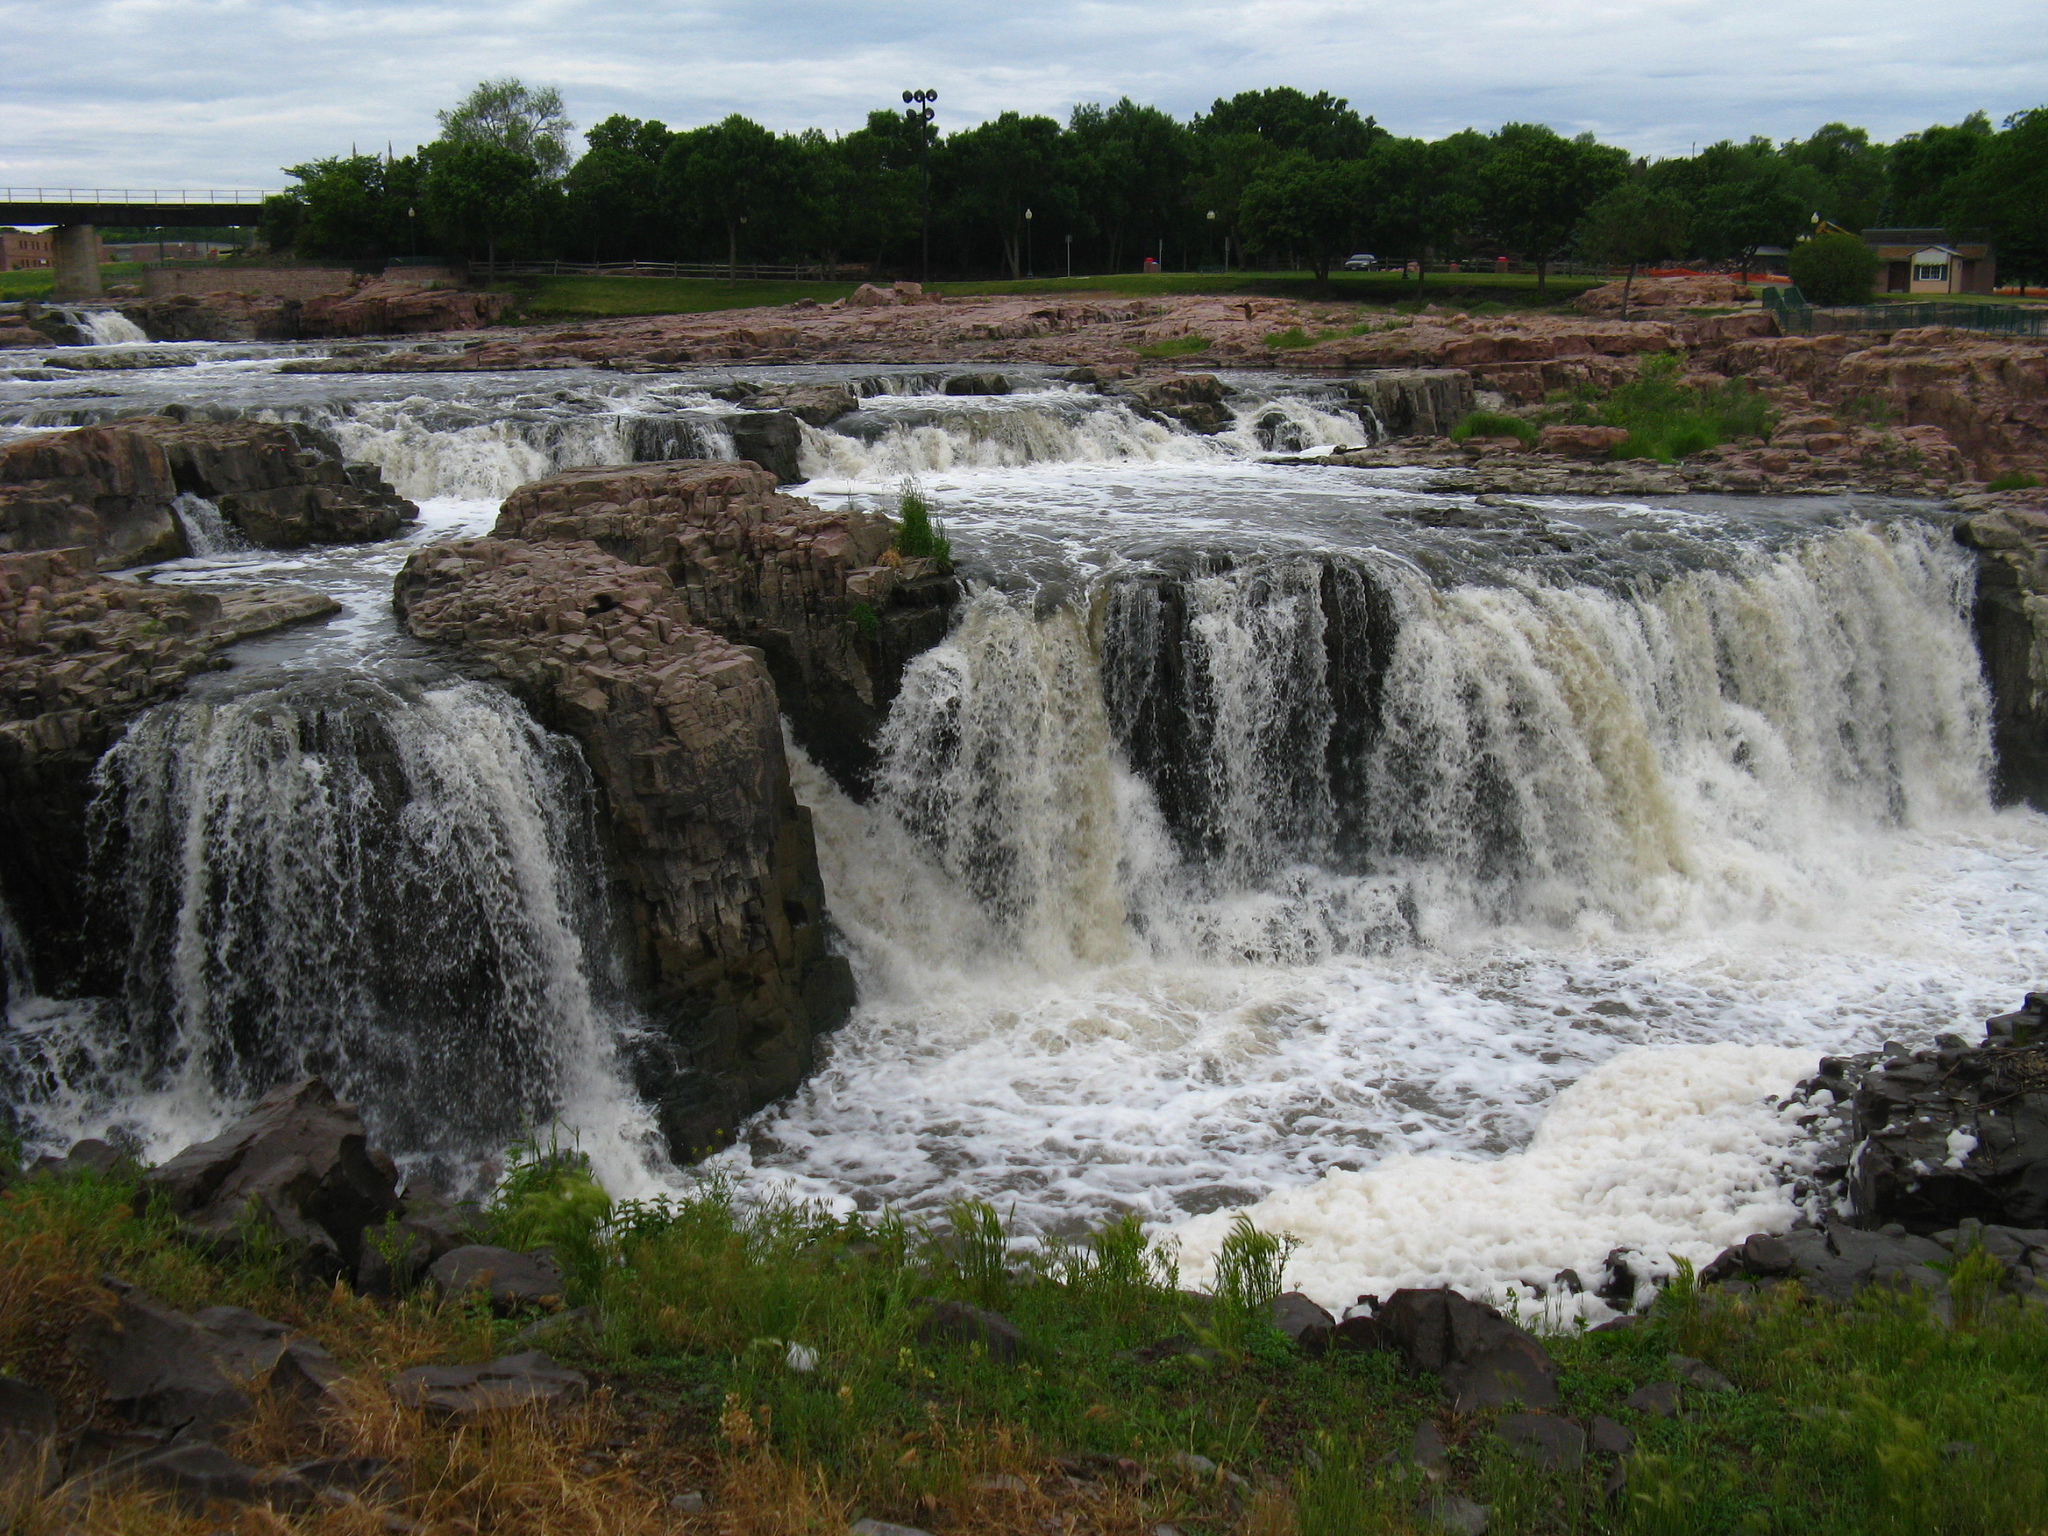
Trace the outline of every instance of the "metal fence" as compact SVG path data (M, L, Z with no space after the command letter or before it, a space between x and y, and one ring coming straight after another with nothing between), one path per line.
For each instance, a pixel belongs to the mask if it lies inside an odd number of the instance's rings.
M1808 305L1795 287L1781 295L1768 289L1763 297L1766 309L1776 314L1782 329L1788 334L1813 334L1835 332L1885 332L1924 327L1949 327L1996 335L2033 338L2048 336L2048 309L2017 306L1938 301L1821 308Z
M90 204L193 205L211 203L227 205L259 205L274 193L260 190L194 190L0 187L0 202L19 204L25 203Z

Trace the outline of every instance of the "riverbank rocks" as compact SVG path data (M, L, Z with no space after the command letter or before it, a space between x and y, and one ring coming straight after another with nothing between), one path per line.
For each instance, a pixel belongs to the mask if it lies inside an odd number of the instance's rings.
M177 507L179 496L198 496L215 503L225 521L254 544L291 549L311 543L359 543L391 537L418 513L368 465L346 465L334 440L303 424L191 420L169 413L20 439L0 447L0 553L90 545L104 567L136 566L192 553Z
M498 1359L482 1365L417 1367L400 1373L393 1379L390 1390L395 1401L439 1419L467 1422L509 1412L555 1412L573 1405L589 1395L589 1380L582 1373L559 1366L546 1354L531 1352Z
M144 1176L148 1197L180 1218L182 1228L210 1247L233 1244L253 1212L265 1221L301 1275L323 1282L356 1271L366 1229L399 1214L395 1167L387 1155L371 1146L356 1108L339 1102L325 1083L311 1079L275 1088L221 1135L189 1147Z
M86 815L93 765L123 725L143 708L174 693L231 641L337 611L333 600L307 587L156 586L98 575L96 549L83 547L0 555L0 887L37 967L37 981L46 995L62 995L93 967L111 962L83 946Z
M430 546L414 553L395 581L395 602L412 635L453 646L466 660L498 677L547 726L577 740L604 795L614 898L628 937L628 971L658 1030L639 1045L633 1069L675 1156L693 1158L724 1144L744 1115L794 1088L811 1065L816 1037L839 1022L853 1003L850 970L828 947L811 819L791 794L774 685L760 651L739 647L699 626L690 604L661 567L621 561L586 538L567 542L496 538ZM621 506L606 502L611 511L592 520L620 538L658 537ZM529 498L536 526L573 508Z
M1714 306L1748 306L1756 303L1756 295L1748 284L1736 276L1725 274L1704 274L1657 277L1639 274L1630 282L1614 282L1585 291L1572 300L1572 307L1582 314L1606 316L1621 313L1626 289L1629 314L1636 315L1649 311L1678 311L1686 308Z
M777 491L773 476L750 465L718 461L680 461L567 471L521 487L505 500L494 534L500 538L555 542L587 539L620 560L664 571L696 624L761 652L798 742L846 787L860 794L873 761L872 743L911 659L944 637L958 589L953 577L926 560L903 560L890 548L895 529L888 518L850 507L829 511Z
M1155 418L1174 421L1196 433L1212 435L1231 427L1235 418L1225 403L1226 390L1221 380L1210 374L1172 374L1154 378L1139 378L1118 386L1114 392L1136 406L1141 412Z
M562 1273L552 1257L544 1253L523 1253L490 1245L468 1245L451 1250L428 1266L429 1277L444 1296L459 1297L482 1291L497 1314L507 1316L526 1311L557 1308L562 1304L564 1289Z
M927 1347L981 1347L991 1359L1003 1364L1015 1364L1024 1356L1025 1336L1010 1320L1001 1314L960 1301L943 1300L931 1303L927 1314L918 1327L916 1336L919 1343Z
M246 1418L255 1408L254 1392L264 1391L311 1407L326 1400L343 1373L330 1354L312 1338L241 1308L219 1305L188 1315L123 1282L108 1280L117 1300L110 1317L83 1330L72 1343L73 1352L94 1376L111 1411L136 1424L184 1432L188 1437L211 1436Z
M467 290L436 279L397 274L353 279L342 291L296 298L235 289L233 274L222 273L219 290L194 294L183 293L123 302L117 307L155 341L213 341L292 340L469 331L498 323L512 303L510 295Z
M1349 380L1344 387L1347 396L1376 437L1445 437L1474 409L1474 389L1470 372L1460 369L1390 369Z
M799 384L744 396L740 402L747 411L784 412L811 426L821 428L859 408L859 399L852 389L840 384Z

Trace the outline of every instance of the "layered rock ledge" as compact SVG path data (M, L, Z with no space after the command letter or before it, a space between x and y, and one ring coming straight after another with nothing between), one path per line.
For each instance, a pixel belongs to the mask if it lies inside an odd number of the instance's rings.
M189 420L180 415L156 415L19 439L0 448L0 552L91 546L101 566L122 567L181 557L194 552L176 505L179 496L193 495L214 503L226 523L255 545L289 549L316 543L358 543L390 538L417 515L417 508L392 490L373 466L347 463L333 438L302 424Z
M413 555L396 582L396 603L413 635L449 643L520 697L542 723L579 741L603 793L615 885L630 937L632 971L661 1035L641 1045L636 1073L676 1157L685 1159L725 1144L743 1115L795 1087L811 1064L814 1038L838 1023L853 1001L847 962L827 952L823 901L809 816L791 794L773 683L761 656L702 629L664 570L617 559L588 541L549 543L495 538L430 547Z
M55 972L44 983L67 981L82 962L78 936L83 923L86 823L93 765L130 718L181 688L193 674L213 665L216 651L235 640L337 611L336 602L311 588L286 585L248 588L163 587L99 576L93 548L0 555L0 882L30 950Z
M746 462L682 461L567 471L520 487L503 503L495 537L558 542L588 540L618 559L666 573L694 623L761 652L799 743L849 788L860 792L871 764L873 741L910 659L943 638L958 588L952 577L928 560L900 559L890 547L896 529L888 518L856 509L829 511L777 491L775 475Z

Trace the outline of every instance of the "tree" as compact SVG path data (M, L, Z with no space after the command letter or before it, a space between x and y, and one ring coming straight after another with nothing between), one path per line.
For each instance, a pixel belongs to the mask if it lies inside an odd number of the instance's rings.
M1362 221L1363 186L1361 168L1357 163L1319 161L1298 150L1284 156L1245 188L1240 212L1249 245L1260 250L1294 249L1309 255L1318 286L1326 286L1332 261L1354 238Z
M660 175L660 196L687 225L692 215L724 234L729 272L736 278L738 250L743 229L754 240L773 240L783 232L779 227L791 211L794 191L795 156L791 145L741 114L732 114L715 126L675 137L665 155Z
M2012 115L1976 155L1969 170L1960 177L1947 206L1953 228L1981 230L1997 244L1999 264L2007 277L2024 282L2048 281L2048 106Z
M1492 152L1478 171L1478 190L1484 220L1498 238L1538 266L1538 292L1545 288L1548 265L1565 251L1590 207L1622 178L1627 162L1626 151L1597 144L1590 134L1567 140L1544 125L1506 124L1494 135Z
M662 227L659 182L661 161L673 136L662 122L614 115L590 130L586 152L564 178L566 231L598 261L605 245L622 256L634 257L654 249Z
M1024 211L1064 219L1070 211L1073 181L1067 165L1060 125L1053 119L1007 112L976 127L949 135L934 162L934 192L943 191L965 239L991 232L998 238L1003 263L1013 278L1023 275Z
M533 90L515 77L479 83L457 107L437 113L445 144L488 144L528 158L535 164L539 175L549 180L559 179L570 163L568 139L575 127L566 117L560 94L552 86Z
M1819 235L1799 242L1791 251L1788 268L1793 281L1810 303L1821 305L1852 305L1870 302L1879 265L1877 254L1859 235L1839 232Z
M374 155L352 155L315 161L289 168L288 173L301 184L283 197L266 202L264 225L268 242L277 248L280 234L289 231L289 243L302 255L342 258L365 266L380 266L387 257L409 245L408 219L417 191L418 164L411 158L391 159ZM288 200L297 206L290 213L281 205Z
M1793 184L1803 192L1808 211L1852 231L1876 225L1885 203L1887 150L1884 145L1872 143L1866 130L1830 122L1805 140L1785 143L1779 154L1793 169Z
M1881 220L1891 226L1930 226L1944 223L1981 150L1993 139L1994 131L1988 117L1980 110L1953 126L1936 125L1918 133L1905 135L1890 147L1887 158L1887 190Z
M1745 273L1752 267L1758 247L1769 244L1790 246L1807 227L1812 210L1794 182L1793 167L1779 155L1769 139L1754 138L1745 143L1717 142L1690 158L1662 161L1648 171L1651 182L1686 197L1695 215L1688 241L1691 255L1711 260L1739 260Z
M1651 185L1639 171L1607 193L1588 212L1579 234L1579 247L1591 259L1603 263L1628 265L1620 318L1627 320L1633 280L1639 264L1672 257L1680 250L1691 222L1692 211L1680 194Z
M1108 109L1092 104L1077 106L1070 116L1063 156L1079 202L1108 241L1108 268L1120 270L1128 247L1145 248L1184 220L1187 207L1185 192L1191 166L1187 131L1166 112L1136 104L1127 96Z
M540 182L539 168L531 158L492 143L438 141L420 151L424 167L421 202L430 224L445 241L471 254L481 244L492 267L500 240L529 228L533 218L535 193Z
M1210 113L1195 119L1191 130L1199 137L1252 136L1277 153L1299 152L1319 160L1354 160L1363 156L1383 131L1370 117L1362 118L1344 100L1319 91L1312 97L1290 87L1245 92L1213 103Z

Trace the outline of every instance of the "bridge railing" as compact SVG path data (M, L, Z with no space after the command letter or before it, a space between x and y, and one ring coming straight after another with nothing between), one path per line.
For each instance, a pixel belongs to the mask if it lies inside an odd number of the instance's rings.
M17 187L0 187L0 202L13 203L92 204L187 204L258 205L274 194L268 191L243 189L137 189Z

